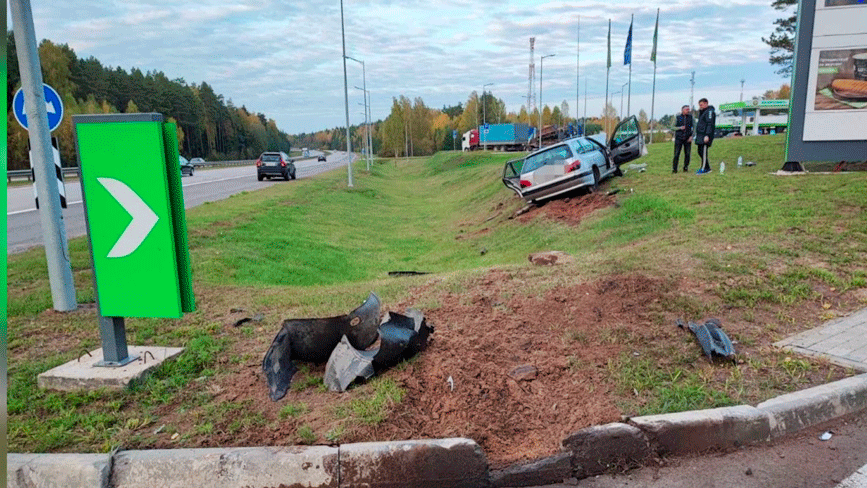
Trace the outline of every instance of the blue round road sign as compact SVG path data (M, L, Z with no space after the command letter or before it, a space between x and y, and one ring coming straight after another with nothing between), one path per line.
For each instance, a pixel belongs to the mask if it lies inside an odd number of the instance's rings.
M55 130L61 123L63 115L63 104L57 92L49 85L43 84L49 131ZM26 131L28 128L27 118L24 107L24 94L22 88L19 88L15 94L13 100L13 111L16 119Z

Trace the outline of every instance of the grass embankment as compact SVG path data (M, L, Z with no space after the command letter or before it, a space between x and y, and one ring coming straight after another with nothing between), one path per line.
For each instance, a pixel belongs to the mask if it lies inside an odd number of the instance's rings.
M198 435L241 435L246 429L277 426L243 401L222 400L206 383L240 364L256 366L265 350L244 350L254 339L275 334L281 318L345 313L374 289L387 305L405 299L416 285L419 309L440 307L433 289L459 290L490 266L524 270L528 252L556 249L576 255L575 266L531 271L525 289L534 296L562 282L578 282L604 275L638 273L691 284L697 293L666 297L658 306L661 325L669 313L694 318L724 312L765 332L763 336L737 338L744 347L759 347L785 335L798 321L826 319L854 304L851 291L867 286L867 175L770 177L782 165L782 136L720 140L712 147L713 174L670 174L671 143L651 145L647 173L632 172L607 184L622 189L617 206L600 210L576 226L537 217L524 223L507 218L522 204L500 182L502 163L515 155L442 153L430 158L378 161L368 175L357 162L355 188L347 189L342 171L250 192L188 210L187 215L198 310L181 320L127 319L129 344L187 346L187 353L126 393L60 393L37 390L35 375L100 345L92 306L64 315L52 313L44 254L38 249L9 257L9 444L12 451L108 450L117 445L145 447L154 443L154 433L171 413L186 413L193 422L163 427L162 435L177 431L177 446L192 445ZM653 356L612 358L608 373L627 399L619 403L626 413L671 411L729 404L802 385L808 373L831 370L819 361L790 358L772 351L720 376L682 364L657 365L653 360L669 353L663 347ZM373 424L384 421L391 407L404 397L400 386L384 376L356 389L333 409L333 416ZM312 406L292 401L278 412L281 420L298 419L295 442L339 441L343 427L315 433L304 419ZM91 303L93 294L85 239L72 239L69 249L80 303ZM231 307L265 312L267 319L257 328L234 329L226 325ZM437 277L387 278L391 270L426 271ZM322 388L320 379L302 373L298 388ZM736 168L737 156L758 163L754 168ZM728 165L725 175L717 173L720 159Z

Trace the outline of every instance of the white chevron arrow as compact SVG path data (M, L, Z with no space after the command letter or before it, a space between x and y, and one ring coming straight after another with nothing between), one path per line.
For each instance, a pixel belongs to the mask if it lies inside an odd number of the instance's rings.
M111 258L127 256L136 250L148 235L159 219L156 215L135 192L122 182L111 178L96 178L131 216L132 220L111 249L107 257Z

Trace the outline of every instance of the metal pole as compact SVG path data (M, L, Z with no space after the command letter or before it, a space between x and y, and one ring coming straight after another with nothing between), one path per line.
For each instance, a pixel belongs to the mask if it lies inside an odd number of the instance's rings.
M692 71L691 73L691 77L690 81L691 85L690 104L690 110L693 111L694 89L695 80L694 76L696 71Z
M348 162L347 163L348 181L348 187L353 187L352 162L352 154L349 119L348 98L348 87L346 61L344 18L343 0L340 0L341 14L341 27L342 41L343 61L344 83L345 105L346 127L346 141Z
M609 82L611 59L611 47L610 43L611 31L611 21L609 18L608 41L608 54L606 74L606 90L605 103L603 111L604 120L606 135L606 137L609 133L609 118L607 110L608 103L609 87Z
M586 130L586 123L587 101L587 80L585 80L585 99L584 114L582 120L582 130L583 134L586 138L587 135Z
M623 90L629 82L622 84L621 91L621 120L625 120L626 116L624 112L623 111L623 96L624 92Z
M653 79L652 98L652 102L650 124L650 143L653 143L654 119L655 97L656 68L656 63L654 60L654 72Z
M36 189L41 197L39 214L42 229L54 310L62 312L78 309L69 255L67 239L56 182L56 173L49 131L40 61L37 47L30 0L10 0L14 34L25 103Z
M631 114L631 82L632 64L632 60L631 45L630 48L630 54L629 73L628 82L629 88L628 86L627 107L627 114ZM632 26L634 22L634 13L631 18L630 31L631 36Z
M483 106L483 126L487 126L486 119L486 114L485 91L485 87L493 85L493 83L483 84L482 100ZM486 128L483 130L484 134L483 150L487 150L487 137Z
M544 106L542 100L543 69L544 59L546 58L555 56L557 54L549 54L541 57L540 62L540 81L539 104L539 138L538 136L539 144L539 150L542 146L541 138L542 132L542 114Z
M576 122L576 126L578 126L578 116L580 108L580 14L578 17L577 33L576 54L576 116L575 114Z

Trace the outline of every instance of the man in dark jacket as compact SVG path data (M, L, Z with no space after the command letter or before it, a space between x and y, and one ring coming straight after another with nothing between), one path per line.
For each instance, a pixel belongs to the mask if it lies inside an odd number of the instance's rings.
M707 98L703 98L699 100L699 113L696 128L695 141L698 149L698 153L702 160L702 166L695 174L702 174L709 173L711 170L708 153L708 149L712 145L715 129L715 108L709 105Z
M689 167L691 151L691 144L693 137L693 116L691 115L689 105L683 105L681 114L677 115L675 123L674 150L674 156L672 164L672 173L677 173L679 162L679 158L682 148L684 151L684 159L683 172L687 172Z

